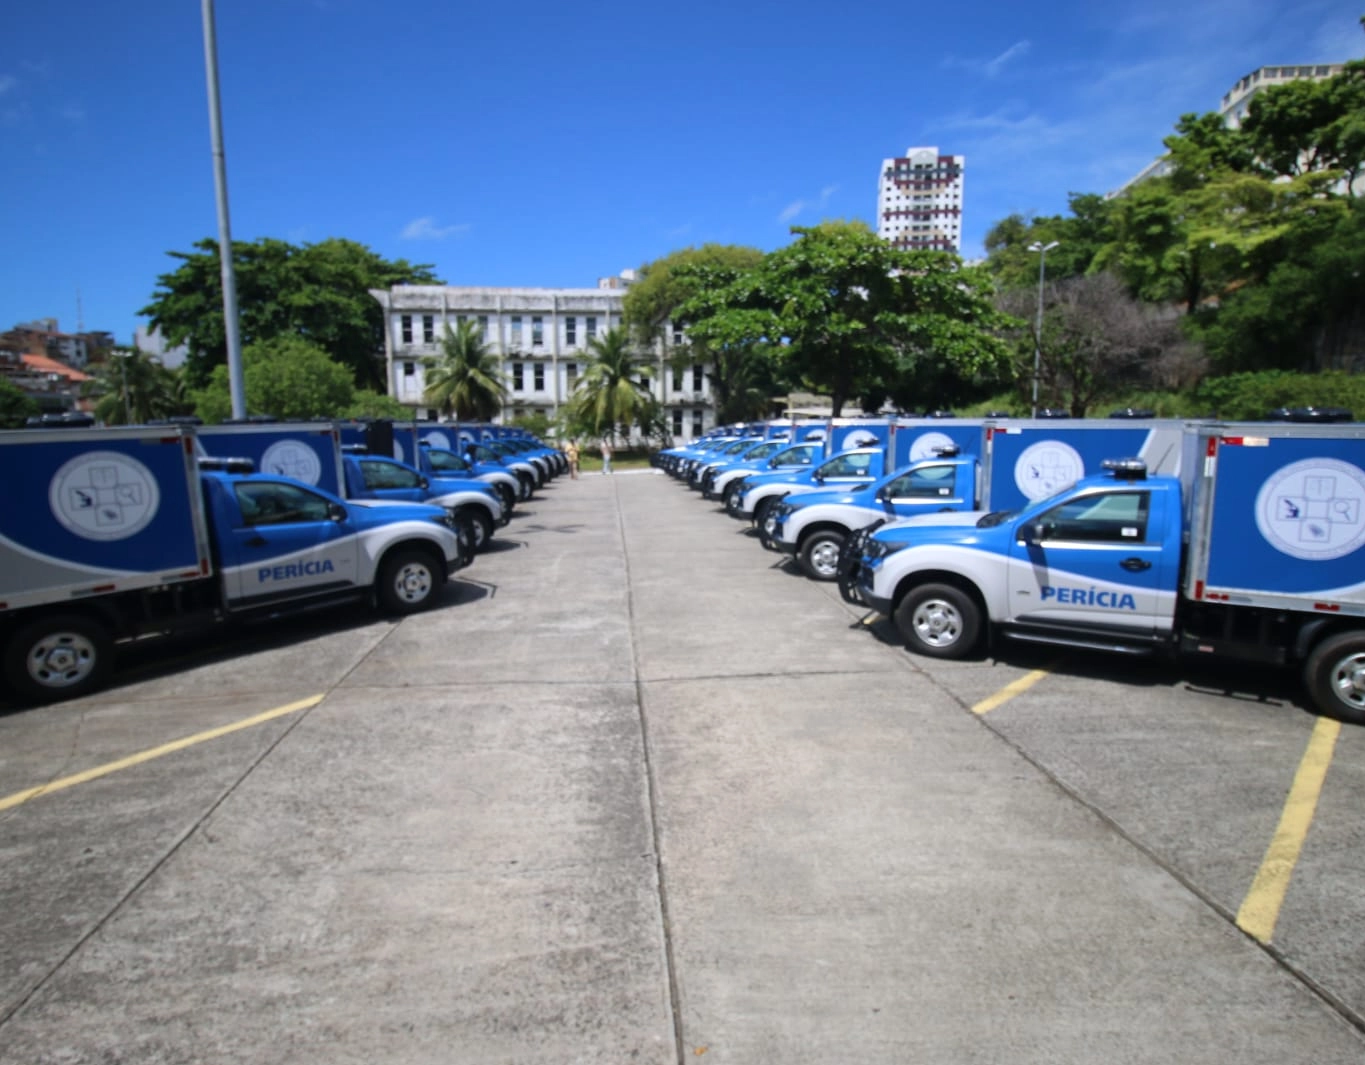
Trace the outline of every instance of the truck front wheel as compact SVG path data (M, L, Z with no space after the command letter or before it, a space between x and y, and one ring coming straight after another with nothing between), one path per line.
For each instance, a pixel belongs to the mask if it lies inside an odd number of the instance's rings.
M845 534L836 530L820 530L807 537L800 550L799 560L802 568L809 578L819 581L832 581L837 579L840 553L845 539Z
M437 591L440 580L440 570L430 553L417 549L402 549L387 557L381 565L376 586L376 593L381 610L395 614L412 614L429 606Z
M55 615L23 625L12 636L4 650L3 663L4 675L11 688L25 700L36 703L44 703L81 696L97 690L103 685L112 668L113 642L108 630L95 619L78 615Z
M468 506L457 509L456 514L457 518L467 522L472 540L472 546L475 553L482 552L492 539L493 531L493 523L488 511L476 506Z
M1305 686L1319 709L1328 716L1353 724L1365 724L1365 632L1355 631L1342 633L1328 638L1314 648L1305 663L1304 676Z
M926 656L944 659L958 659L967 656L976 646L981 630L981 613L970 596L952 585L928 584L911 589L894 612L898 630L911 649Z

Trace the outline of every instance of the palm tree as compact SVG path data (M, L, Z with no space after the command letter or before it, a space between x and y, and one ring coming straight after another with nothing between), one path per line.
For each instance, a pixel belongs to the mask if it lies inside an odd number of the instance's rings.
M507 387L502 379L499 360L482 338L478 323L464 320L453 332L447 325L441 343L442 355L427 377L424 402L439 409L443 416L454 413L457 420L488 421L501 411L507 395Z
M588 341L589 362L576 384L569 405L570 419L583 434L614 438L619 430L628 430L633 424L648 428L656 414L657 403L647 387L637 380L639 372L649 366L632 349L627 331L620 326Z
M185 413L189 408L185 395L183 375L164 366L150 353L135 348L131 350L114 350L83 388L84 394L98 397L93 410L95 417L106 425L140 424Z

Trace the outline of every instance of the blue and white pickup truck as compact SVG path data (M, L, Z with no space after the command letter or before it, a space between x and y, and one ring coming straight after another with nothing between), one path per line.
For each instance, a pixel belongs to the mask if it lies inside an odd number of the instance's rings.
M468 524L476 550L483 550L497 528L509 520L497 490L479 480L428 476L415 467L370 450L374 447L392 447L391 425L376 422L358 429L356 424L300 422L287 423L229 424L199 428L196 436L201 453L222 457L247 457L263 472L289 476L351 500L426 502L441 506ZM343 438L363 440L367 443L343 443Z
M510 516L522 494L521 480L501 462L475 462L458 452L459 442L454 426L409 423L393 425L392 457L416 467L426 476L454 480L478 480L495 488L503 505L504 514Z
M868 485L917 458L932 456L934 448L948 446L976 452L984 423L975 420L893 419L840 419L827 422L824 460L813 468L746 475L734 490L725 510L733 517L750 520L763 536L771 535L771 510L779 501L792 496L830 490L845 490Z
M1060 423L1053 420L1031 420L1005 425L988 421L980 428L973 451L958 455L959 447L918 438L908 454L915 455L932 446L938 455L913 461L872 484L786 496L769 511L771 529L763 537L764 546L795 556L804 572L813 579L828 581L837 578L841 547L851 532L869 524L943 511L1009 509L1044 496L1100 468L1101 461L1116 454L1143 457L1151 472L1178 473L1183 437L1183 424L1171 420L1138 424L1130 420L1099 420Z
M1115 460L1109 469L1016 510L928 515L856 534L850 545L858 550L857 596L891 619L912 650L942 659L966 657L989 633L1039 643L1133 653L1170 652L1300 666L1307 691L1323 713L1365 724L1365 426L1264 424L1188 426L1180 476L1149 475L1141 459Z
M768 440L747 450L736 461L718 464L702 478L702 498L720 500L727 508L739 482L748 475L780 470L797 470L811 466L824 457L823 438L793 443L779 439Z
M0 671L8 688L26 702L45 702L86 694L106 682L117 644L242 618L302 610L367 597L387 612L402 614L428 607L450 573L468 563L471 551L445 509L421 504L373 506L348 501L294 478L238 472L252 467L250 461L204 458L190 429L136 427L0 433L0 459L6 468L6 504L0 511Z

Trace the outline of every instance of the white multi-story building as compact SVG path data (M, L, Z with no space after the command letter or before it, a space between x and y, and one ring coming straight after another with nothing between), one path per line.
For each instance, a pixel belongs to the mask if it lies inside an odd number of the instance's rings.
M1344 64L1317 64L1293 66L1268 66L1257 69L1240 79L1223 97L1218 112L1228 128L1236 129L1240 127L1248 114L1251 100L1258 93L1272 86L1299 80L1319 80L1337 75L1344 70ZM1117 190L1108 194L1110 199L1146 179L1166 176L1172 171L1172 165L1168 156L1160 156Z
M402 285L370 293L386 309L385 354L390 395L412 410L417 420L438 420L441 412L424 401L427 371L442 355L441 341L446 329L466 321L476 322L485 342L499 358L509 391L501 421L539 413L553 419L590 362L588 342L621 325L625 284L600 284L596 289L511 288ZM715 424L706 368L699 364L676 368L670 365L670 351L685 341L680 327L671 323L639 378L661 404L675 439L694 439Z
M878 236L899 248L960 251L965 159L961 156L940 155L938 147L910 147L903 157L882 160L878 202Z

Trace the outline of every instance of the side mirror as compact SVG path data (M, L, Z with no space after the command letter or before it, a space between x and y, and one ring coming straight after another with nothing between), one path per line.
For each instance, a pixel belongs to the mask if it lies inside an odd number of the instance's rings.
M824 475L817 470L813 474L813 480L817 483L824 483Z
M1052 536L1055 531L1055 527L1052 523L1041 521L1025 523L1021 528L1019 534L1019 539L1023 542L1030 545L1036 545Z
M889 500L891 497L890 485L884 486L877 491L876 496L877 499L884 502Z
M328 502L327 515L329 521L340 522L345 521L348 516L347 510L342 504L335 502Z
M425 489L429 488L429 479L425 476L419 476L417 482L419 487L425 490Z

